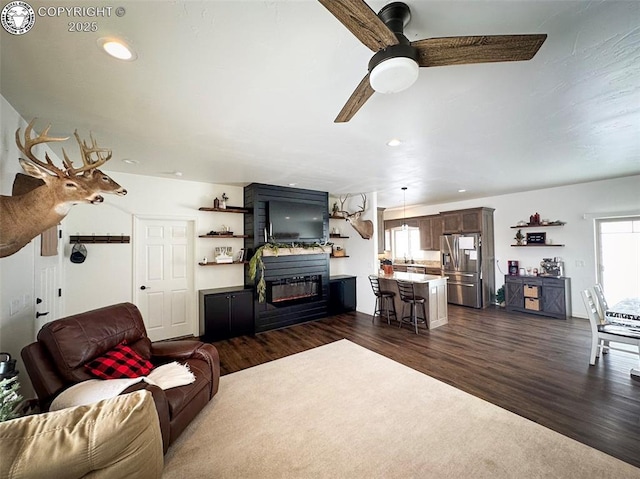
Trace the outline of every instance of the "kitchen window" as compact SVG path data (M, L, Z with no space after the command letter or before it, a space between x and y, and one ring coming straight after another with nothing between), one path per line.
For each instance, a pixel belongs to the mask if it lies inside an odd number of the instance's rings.
M386 231L388 232L391 245L392 257L396 260L408 261L411 259L415 260L423 258L423 252L420 248L420 232L418 227L407 227L406 229L399 227Z

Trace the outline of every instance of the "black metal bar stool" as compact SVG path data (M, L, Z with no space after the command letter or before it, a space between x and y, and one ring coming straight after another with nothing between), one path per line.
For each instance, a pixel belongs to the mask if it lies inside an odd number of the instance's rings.
M395 292L389 291L382 291L380 288L379 281L377 276L371 275L369 278L376 300L372 322L374 322L376 316L382 317L383 313L386 316L388 324L390 324L390 316L393 316L397 321L397 316L394 302Z
M403 321L414 325L416 334L418 334L418 322L423 323L428 329L426 309L425 305L426 301L424 297L415 294L415 283L399 280L397 280L398 290L399 288L400 298L403 302L403 307L402 316L400 320L400 327L402 327ZM418 317L417 312L417 305L422 305L422 318ZM410 314L406 317L404 313L407 305L410 307Z

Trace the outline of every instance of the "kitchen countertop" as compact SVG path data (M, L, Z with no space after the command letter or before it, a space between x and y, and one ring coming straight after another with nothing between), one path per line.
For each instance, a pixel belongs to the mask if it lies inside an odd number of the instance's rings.
M378 277L382 279L395 280L407 281L415 283L420 283L424 284L437 281L446 280L447 278L446 276L442 276L426 274L416 273L394 272L393 274L389 274L379 273Z
M417 262L414 259L414 262L408 262L396 261L392 263L393 265L406 266L420 266L430 268L438 268L438 270L441 266L439 261L435 261Z

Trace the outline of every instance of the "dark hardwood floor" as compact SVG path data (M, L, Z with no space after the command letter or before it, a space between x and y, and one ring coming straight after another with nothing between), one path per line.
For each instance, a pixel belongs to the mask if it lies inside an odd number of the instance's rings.
M213 343L220 352L222 374L227 374L322 345L344 338L574 439L640 468L640 381L630 379L630 369L639 363L636 355L613 351L598 360L595 366L589 366L590 334L588 321L580 319L558 320L517 313L508 313L499 307L479 310L449 305L449 324L429 332L422 330L420 335L414 334L406 325L399 329L397 323L388 324L377 319L372 325L371 316L360 313L349 313L283 329Z

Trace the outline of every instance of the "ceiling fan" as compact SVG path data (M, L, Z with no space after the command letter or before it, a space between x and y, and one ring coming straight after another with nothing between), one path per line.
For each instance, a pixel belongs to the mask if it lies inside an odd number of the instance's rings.
M546 34L470 36L431 38L411 42L403 35L403 30L410 20L410 9L404 2L393 2L383 7L377 15L363 0L319 0L319 2L365 45L375 53L369 62L368 72L356 88L334 121L337 123L349 121L375 91L383 93L393 93L401 91L412 85L417 80L419 67L427 67L479 63L531 60L547 38Z

